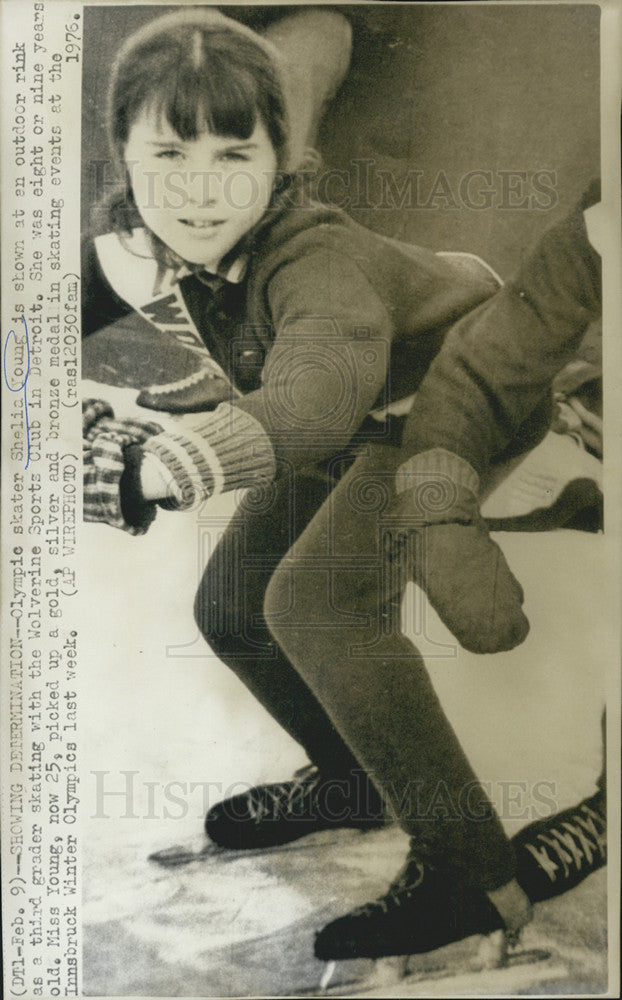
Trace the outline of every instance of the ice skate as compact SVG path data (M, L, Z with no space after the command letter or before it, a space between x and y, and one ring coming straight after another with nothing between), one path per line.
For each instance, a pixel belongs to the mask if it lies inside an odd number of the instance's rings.
M588 875L605 866L607 857L606 826L606 803L604 791L599 791L576 806L535 822L522 829L512 840L516 855L518 881L532 902L539 902L562 894L582 882Z
M315 955L327 963L322 978L321 989L327 990L335 972L336 962L347 959L379 958L400 962L400 976L408 975L408 956L435 950L445 945L476 934L484 936L471 963L471 968L483 970L503 967L510 960L509 952L518 942L521 927L509 927L486 892L475 889L462 889L459 881L452 882L446 870L436 869L412 857L385 896L330 923L316 936ZM606 803L604 791L600 790L576 806L528 825L511 839L516 855L516 881L529 901L535 903L563 894L606 864ZM547 958L546 953L529 952L529 960ZM397 966L389 970L393 979ZM530 917L524 909L525 923Z
M281 783L259 785L215 805L208 811L205 822L206 833L211 840L220 846L235 849L253 849L279 846L319 831L344 827L368 830L385 825L387 821L380 798L361 773L362 783L350 778L326 780L314 765L309 765L296 772L292 780Z
M466 888L446 870L437 869L411 856L398 877L384 896L330 923L315 938L315 956L327 962L361 958L384 958L390 956L405 956L432 951L452 942L477 934L491 934L505 929L504 921L483 890Z

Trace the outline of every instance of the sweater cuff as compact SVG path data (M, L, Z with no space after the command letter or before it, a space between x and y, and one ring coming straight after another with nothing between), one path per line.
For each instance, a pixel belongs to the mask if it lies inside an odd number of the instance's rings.
M145 450L154 454L169 470L181 495L180 499L166 505L188 510L199 501L219 493L252 486L261 481L272 480L277 469L271 442L262 425L253 417L228 403L223 403L212 412L199 414L184 422L183 431L162 433L151 437L143 446Z
M477 497L479 489L479 476L470 464L464 459L454 453L442 448L434 448L412 456L399 466L396 475L396 490L398 494L402 493L421 485L425 478L443 477L449 479L454 486L464 488Z

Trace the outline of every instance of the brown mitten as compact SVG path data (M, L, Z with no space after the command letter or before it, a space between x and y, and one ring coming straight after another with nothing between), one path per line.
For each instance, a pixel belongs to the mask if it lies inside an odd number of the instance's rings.
M400 466L396 475L397 499L387 513L392 544L408 562L408 574L422 588L441 619L464 648L477 653L492 653L511 649L525 640L530 624L522 611L523 591L510 569L500 548L491 538L479 511L478 497L479 479L472 467L458 456L443 449L434 449L413 456Z

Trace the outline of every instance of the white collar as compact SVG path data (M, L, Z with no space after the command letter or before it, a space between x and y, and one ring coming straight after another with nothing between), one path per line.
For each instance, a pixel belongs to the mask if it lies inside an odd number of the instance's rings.
M221 274L204 269L203 273L212 278L220 277L232 284L239 284L243 279L246 273L249 259L248 254L243 253L233 261L226 272ZM185 263L175 273L176 280L179 280L194 273Z

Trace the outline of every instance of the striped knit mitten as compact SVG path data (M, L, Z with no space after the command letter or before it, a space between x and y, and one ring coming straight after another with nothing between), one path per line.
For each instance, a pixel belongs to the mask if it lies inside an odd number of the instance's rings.
M510 570L501 550L491 538L479 511L478 494L479 476L465 459L443 449L433 449L411 457L398 468L396 479L397 499L386 514L394 555L396 550L406 559L409 576L422 588L441 619L464 648L477 653L491 653L511 649L524 641L530 625L522 610L523 590Z
M86 400L83 405L83 464L84 474L83 511L84 520L107 523L133 535L144 534L155 518L156 504L144 502L140 487L140 470L143 454L140 446L150 437L161 432L161 425L133 420L115 420L110 406L101 400Z
M109 403L101 399L87 398L82 401L82 432L83 440L88 435L93 433L95 426L102 418L113 418L114 414L113 410Z

